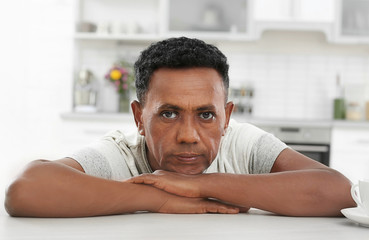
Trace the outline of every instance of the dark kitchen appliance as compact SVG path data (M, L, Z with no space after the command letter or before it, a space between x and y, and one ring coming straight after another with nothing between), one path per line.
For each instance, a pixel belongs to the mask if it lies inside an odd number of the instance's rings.
M276 125L254 124L256 125L264 130L273 134L282 141L286 143L290 147L295 150L317 161L329 166L330 150L331 127L327 124L323 124L301 125L295 124L291 125L287 124Z

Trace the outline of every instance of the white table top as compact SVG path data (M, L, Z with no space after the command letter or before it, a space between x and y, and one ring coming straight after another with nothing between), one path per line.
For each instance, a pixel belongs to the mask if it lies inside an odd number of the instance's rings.
M192 215L141 213L101 217L60 219L26 218L13 218L4 214L0 214L0 239L4 240L11 239L95 239L103 240L116 239L211 239L221 239L225 240L236 239L281 239L285 240L292 239L332 239L337 240L346 239L365 240L369 239L369 228L360 226L346 218L284 217L275 215L252 208L249 213L233 215L209 214Z

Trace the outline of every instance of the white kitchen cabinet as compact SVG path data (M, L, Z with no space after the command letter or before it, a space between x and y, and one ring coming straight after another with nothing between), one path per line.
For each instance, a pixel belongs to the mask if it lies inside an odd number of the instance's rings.
M232 0L228 1L214 0L135 0L78 0L76 4L76 22L77 30L75 34L75 40L108 40L124 42L152 42L172 36L184 35L202 38L206 40L212 39L217 41L240 40L258 40L264 30L286 30L323 31L327 36L327 40L344 43L369 42L369 1L363 0ZM93 23L97 29L91 29L88 23Z
M355 183L359 180L364 178L369 179L369 127L361 126L334 126L332 130L331 157L330 166L335 169L340 171L346 176L353 182Z
M133 1L129 0L80 0L76 2L76 33L86 32L95 33L90 35L110 36L113 37L127 35L133 36L138 33L151 34L156 34L160 31L159 26L163 13L161 7L162 0L137 0Z
M291 6L290 7L291 1L289 0L259 0L254 3L254 17L256 21L278 21L287 20L291 19L292 15Z
M326 34L327 41L332 42L349 44L362 43L369 43L369 1L365 0L254 0L253 17L255 39L259 39L263 31L270 30L291 30L314 31L320 31Z
M180 35L192 33L199 34L212 34L217 33L218 36L222 36L219 34L227 34L242 35L246 36L250 28L250 20L249 22L250 9L249 0L232 0L228 1L218 0L190 0L186 1L180 0L170 0L168 3L168 17L167 32L170 34L176 34Z
M335 0L256 0L254 3L254 10L253 14L254 18L255 38L259 38L265 30L277 30L320 31L326 34L328 41L332 39L335 19Z
M305 22L328 22L332 23L334 20L335 0L256 0L254 3L254 19L257 21L290 21L294 22L298 21Z
M76 4L76 27L75 39L80 40L100 40L129 41L143 41L150 42L176 35L190 35L200 37L206 39L226 40L231 39L247 39L250 35L252 0L231 0L227 1L217 0L191 0L187 1L177 0L138 0L134 1L130 0L79 0Z
M336 10L337 16L336 15L335 35L335 41L341 43L369 43L369 1L365 0L341 0L337 2Z

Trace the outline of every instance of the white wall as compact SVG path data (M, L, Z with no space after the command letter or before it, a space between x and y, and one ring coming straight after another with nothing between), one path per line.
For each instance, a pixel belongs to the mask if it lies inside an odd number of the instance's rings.
M1 193L0 200L2 200L4 188L10 180L21 168L28 161L40 158L48 158L52 159L60 156L57 137L60 124L59 114L69 110L71 105L72 62L73 0L14 0L0 2L0 29L1 33L0 44L0 111L1 120L0 129L1 162L0 173L0 189Z
M345 93L347 101L358 101L362 104L369 99L369 45L348 45L327 43L324 33L316 32L269 31L264 33L261 40L256 42L219 44L220 49L227 55L230 63L230 73L231 85L239 86L252 84L255 89L254 116L262 118L301 119L323 119L328 120L332 119L332 103L335 93L336 75L340 75L346 89Z

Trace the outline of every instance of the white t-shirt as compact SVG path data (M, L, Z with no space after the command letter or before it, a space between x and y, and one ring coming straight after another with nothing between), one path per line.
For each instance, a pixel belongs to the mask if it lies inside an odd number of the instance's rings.
M252 174L269 173L277 157L287 146L274 136L248 123L241 123L231 120L226 133L222 138L217 156L209 167L203 172L208 173L218 172L223 173L246 174ZM122 180L137 176L143 173L152 173L146 154L145 138L136 132L126 134L119 131L113 131L104 136L101 140L91 144L68 156L76 160L83 168L87 174L103 178L115 180Z

